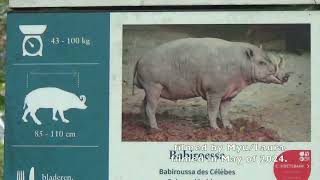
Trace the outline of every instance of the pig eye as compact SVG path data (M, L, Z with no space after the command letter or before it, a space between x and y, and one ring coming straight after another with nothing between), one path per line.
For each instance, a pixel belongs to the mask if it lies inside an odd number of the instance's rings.
M259 61L259 65L266 65L266 62L262 61Z

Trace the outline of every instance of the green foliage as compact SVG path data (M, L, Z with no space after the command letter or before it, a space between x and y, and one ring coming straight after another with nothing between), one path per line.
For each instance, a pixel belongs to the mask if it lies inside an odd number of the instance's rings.
M5 74L3 68L3 67L2 65L0 72L0 110L2 113L5 109Z
M4 106L5 96L4 98L5 90L5 75L4 71L5 57L4 58L6 47L6 30L7 18L6 14L8 10L8 1L6 0L0 0L0 111L4 112Z
M8 10L8 0L0 0L0 55L1 53L0 60L0 111L3 112L5 107L4 106L5 96L4 98L5 84L5 73L4 68L5 60L4 53L5 55L6 37L6 27L7 21L6 14ZM0 180L3 180L3 176L4 156L4 146L0 144Z

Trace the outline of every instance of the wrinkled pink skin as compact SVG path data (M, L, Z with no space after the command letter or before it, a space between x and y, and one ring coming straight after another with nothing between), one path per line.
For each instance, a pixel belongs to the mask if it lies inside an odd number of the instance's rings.
M237 94L241 92L243 89L249 85L244 79L241 80L236 83L228 85L230 86L226 89L226 90L225 94L222 97L222 101L226 100L231 99L237 96Z
M238 95L245 87L257 82L282 84L288 81L289 75L284 72L284 62L273 63L263 50L251 44L238 42L231 42L219 39L209 38L189 38L174 41L167 43L156 48L145 54L136 64L134 76L134 84L138 87L144 89L146 95L142 104L142 109L147 116L149 120L151 128L158 129L155 115L158 103L160 97L171 100L186 99L196 97L201 97L207 101L208 119L212 128L218 128L216 120L218 118L222 119L224 127L232 128L231 124L225 117L228 108L232 99Z

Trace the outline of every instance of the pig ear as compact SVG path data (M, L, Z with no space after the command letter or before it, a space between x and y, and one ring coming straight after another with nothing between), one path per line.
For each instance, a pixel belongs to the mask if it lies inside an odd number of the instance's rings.
M262 51L263 50L263 46L264 45L260 44L259 47Z
M247 51L245 52L248 59L251 60L254 55L253 50L249 48L245 50Z
M81 102L85 103L86 101L86 97L84 95L80 95L79 100L80 98Z

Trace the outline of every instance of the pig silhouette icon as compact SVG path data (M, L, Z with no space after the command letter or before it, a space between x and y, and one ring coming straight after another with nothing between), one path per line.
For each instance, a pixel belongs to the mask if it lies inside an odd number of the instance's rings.
M24 122L28 122L27 118L26 118L29 113L33 120L36 124L40 125L42 124L36 115L37 111L42 108L46 109L52 109L52 119L57 121L56 113L58 112L63 123L69 123L70 121L64 117L64 111L68 110L72 108L85 110L87 107L85 104L87 98L83 95L78 96L70 92L54 87L42 87L44 88L39 88L32 91L26 95L24 103L23 109L25 109L22 119Z

